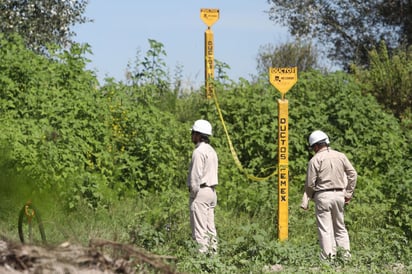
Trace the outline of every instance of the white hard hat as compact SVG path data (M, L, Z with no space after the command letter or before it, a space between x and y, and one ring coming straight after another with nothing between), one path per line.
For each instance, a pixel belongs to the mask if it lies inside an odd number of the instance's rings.
M207 135L212 135L212 127L210 123L208 121L204 120L197 120L192 127L191 130L197 132Z
M322 131L318 130L316 130L311 133L309 137L309 144L311 147L315 144L323 142L329 145L330 143L328 136Z

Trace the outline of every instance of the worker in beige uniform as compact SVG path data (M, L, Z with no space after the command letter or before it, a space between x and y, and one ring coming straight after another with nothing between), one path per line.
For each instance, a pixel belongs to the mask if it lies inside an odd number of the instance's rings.
M304 210L308 210L308 203L310 199L314 200L316 206L315 211L318 230L319 241L321 249L320 259L333 259L336 255L336 248L341 248L344 252L344 258L350 258L350 242L348 232L345 226L344 219L344 205L349 203L353 195L357 179L357 173L345 154L332 149L329 146L330 142L328 136L320 130L315 130L309 137L309 143L310 147L315 153L308 163L305 186L305 192L303 196L301 206Z
M212 134L212 126L207 120L196 120L191 129L192 141L195 145L189 169L187 184L190 194L189 204L190 212L190 221L192 233L192 237L199 245L199 252L204 253L217 253L217 233L214 220L214 210L217 203L217 197L215 188L218 183L218 158L214 149L210 144L209 138Z

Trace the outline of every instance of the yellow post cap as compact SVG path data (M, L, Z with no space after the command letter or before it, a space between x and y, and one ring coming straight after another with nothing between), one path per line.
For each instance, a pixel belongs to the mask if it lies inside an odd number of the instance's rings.
M202 7L200 16L203 22L209 27L211 27L219 18L219 9L209 9L203 8Z

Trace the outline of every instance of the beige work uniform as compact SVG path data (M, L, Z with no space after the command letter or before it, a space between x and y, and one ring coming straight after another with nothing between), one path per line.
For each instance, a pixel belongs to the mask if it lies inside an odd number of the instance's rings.
M217 233L214 220L214 210L217 204L217 196L215 191L215 187L218 183L218 158L216 153L212 146L204 142L201 142L197 144L195 149L192 154L192 159L190 165L187 183L190 193L189 205L190 211L190 221L193 239L200 244L199 252L206 252L210 250L215 253L217 249Z
M303 202L308 197L314 199L316 206L315 211L318 229L318 234L321 251L320 257L323 259L336 255L336 246L346 250L348 255L350 255L350 242L348 233L344 223L344 209L345 197L351 199L356 185L357 173L348 159L344 154L327 147L320 150L313 156L308 165L305 186L305 193L303 198Z

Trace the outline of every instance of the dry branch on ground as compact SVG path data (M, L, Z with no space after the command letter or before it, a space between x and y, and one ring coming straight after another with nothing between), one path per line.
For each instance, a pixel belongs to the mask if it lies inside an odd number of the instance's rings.
M0 273L51 273L55 274L62 273L94 273L98 274L107 273L124 273L128 274L141 273L147 273L149 269L156 270L157 273L176 273L173 267L165 262L167 260L176 260L176 257L166 256L161 256L149 253L145 250L137 248L131 245L98 239L94 239L90 241L88 248L78 245L74 245L67 242L55 247L51 246L24 245L4 240L0 240Z

